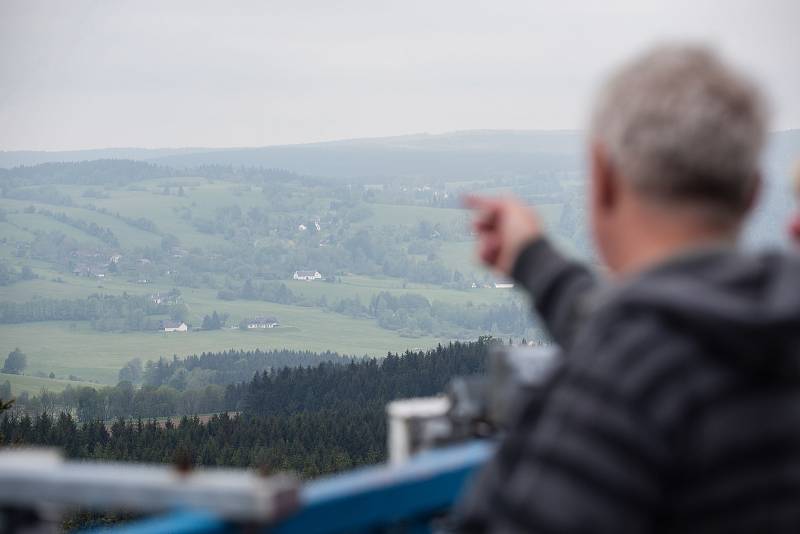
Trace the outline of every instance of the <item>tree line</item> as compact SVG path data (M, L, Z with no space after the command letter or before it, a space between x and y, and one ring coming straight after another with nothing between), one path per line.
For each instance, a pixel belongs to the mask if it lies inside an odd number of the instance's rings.
M0 324L8 324L45 321L90 321L94 329L105 331L153 330L159 328L160 320L152 316L161 315L180 319L179 315L185 315L185 310L178 304L156 303L148 296L94 294L85 299L60 299L38 298L25 302L0 302Z
M30 166L20 166L9 169L0 169L0 185L5 193L16 187L50 184L103 185L111 184L122 185L144 180L155 179L175 175L176 171L170 168L147 163L129 160L109 159L100 159L91 161L71 162L56 162L46 163Z
M330 301L325 296L313 299L295 293L285 283L276 281L258 282L248 279L240 286L220 290L216 296L223 300L261 300L274 303L321 307L325 310L357 318L373 318L381 328L400 331L409 336L440 335L447 337L462 337L470 332L489 332L504 335L528 335L532 333L527 307L521 302L515 300L500 304L451 303L442 301L430 301L423 295L416 293L405 293L398 295L383 291L372 297L368 303L364 303L358 295Z
M51 184L90 185L106 186L110 184L115 185L126 185L141 181L184 176L203 176L212 179L250 183L263 183L271 180L317 182L322 181L307 178L287 170L271 168L217 165L206 165L185 169L177 169L172 167L125 159L99 159L90 161L70 162L51 162L28 166L19 166L9 169L0 169L0 189L6 194L18 187Z
M4 261L0 260L0 286L5 286L20 281L32 280L38 277L28 265L23 265L19 271L18 271Z
M116 248L120 246L119 240L110 228L100 226L94 222L71 217L62 212L53 212L47 209L39 209L38 212L34 206L30 206L26 211L39 214L53 219L66 225L71 226L99 239L109 247Z
M343 298L332 303L324 302L322 307L335 312L358 318L373 318L381 328L399 331L408 336L439 335L450 337L465 337L471 332L479 332L521 336L533 333L530 323L531 318L525 305L521 302L513 300L503 304L475 304L470 301L465 304L440 301L430 301L423 295L415 293L394 294L383 291L372 297L368 303L364 304L358 296Z
M138 359L131 360L120 371L120 383L114 387L69 386L62 392L42 392L34 397L24 393L16 399L15 412L31 414L68 412L79 422L120 418L149 418L233 411L258 415L291 412L310 408L319 409L331 404L376 402L383 405L394 397L422 395L441 390L451 375L473 374L482 368L484 345L480 343L456 343L427 352L408 352L402 355L390 354L380 360L366 357L354 358L330 352L318 353L303 351L228 351L196 355L181 359L149 361L143 366ZM134 386L140 380L141 387Z
M382 461L385 456L385 424L382 411L366 407L355 407L344 413L334 408L313 412L305 412L289 415L257 417L221 414L204 421L196 417L185 417L176 421L125 421L121 419L109 424L98 420L82 423L70 414L8 415L0 419L0 443L4 445L39 445L60 447L70 458L157 463L183 461L187 454L195 465L237 467L258 467L267 471L293 471L306 478Z
M111 424L88 413L65 410L30 414L15 407L0 418L0 444L30 444L62 447L69 457L128 461L171 462L180 454L188 454L197 464L292 470L309 477L382 460L385 456L385 403L397 398L437 394L452 377L484 372L489 340L470 343L454 343L428 351L391 354L381 360L369 358L342 363L322 363L313 367L296 367L258 373L252 380L226 387L224 405L228 411L235 404L241 413L237 415L219 414L202 423L199 418L186 416L177 422L119 418ZM140 389L141 395L157 397L160 388L147 387Z
M174 357L170 360L165 358L145 363L142 373L142 383L155 387L169 385L180 390L187 389L187 383L226 385L251 380L256 372L291 367L315 367L326 362L349 363L354 358L329 351L320 353L305 351L284 349L266 350L231 350L219 352L206 352L181 359Z

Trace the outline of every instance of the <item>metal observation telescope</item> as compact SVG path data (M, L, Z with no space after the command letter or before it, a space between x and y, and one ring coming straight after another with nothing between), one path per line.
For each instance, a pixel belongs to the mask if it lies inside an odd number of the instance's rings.
M0 534L57 533L62 512L76 507L96 511L126 511L144 517L110 527L84 531L126 534L200 534L245 532L326 534L370 532L434 532L446 523L446 515L462 494L474 473L492 456L498 438L513 418L521 397L533 394L560 363L555 351L522 347L498 347L491 353L488 375L453 379L444 395L435 397L399 400L387 405L389 462L304 482L285 474L264 476L253 470L215 469L181 469L174 466L100 462L65 461L58 451L38 449L0 449Z

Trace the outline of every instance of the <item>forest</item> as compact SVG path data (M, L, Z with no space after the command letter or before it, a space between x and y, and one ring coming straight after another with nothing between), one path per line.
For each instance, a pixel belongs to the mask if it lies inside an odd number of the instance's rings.
M26 392L16 398L15 413L28 415L69 413L82 423L98 420L110 421L117 418L153 418L226 412L243 412L251 414L289 413L293 405L325 407L326 402L337 404L336 394L348 399L362 399L366 402L380 394L385 401L400 396L422 394L442 388L452 374L471 374L476 360L482 360L486 340L472 343L453 343L430 352L407 352L400 355L388 353L384 358L353 358L328 352L318 353L285 350L267 351L229 351L147 362L143 365L136 359L130 361L119 371L120 382L114 387L70 386L60 393L44 391L32 396ZM435 368L457 370L464 364L464 372L448 371L444 379L436 375ZM0 382L0 397L10 398L10 386ZM463 361L450 361L456 353ZM352 383L363 383L361 387L353 389ZM415 364L422 369L415 375ZM416 394L414 387L423 388Z
M451 377L485 372L487 349L492 341L482 339L471 343L453 343L427 351L388 355L381 360L373 359L322 362L315 365L277 368L256 373L251 380L230 385L224 390L222 412L205 420L190 416L162 421L146 416L136 416L133 404L115 414L114 421L105 420L108 413L96 408L101 402L117 402L100 392L78 394L77 406L39 406L41 413L27 413L17 405L0 418L0 444L33 444L62 447L69 457L131 461L172 462L178 454L188 454L196 464L247 467L264 467L270 470L291 470L308 477L384 460L386 451L385 403L396 398L432 395L442 392ZM158 388L144 387L136 392L129 384L115 388L115 395L127 390L131 403L137 394L154 405L162 401ZM189 365L197 365L202 360L214 365L235 355L197 356ZM324 361L329 355L300 355Z

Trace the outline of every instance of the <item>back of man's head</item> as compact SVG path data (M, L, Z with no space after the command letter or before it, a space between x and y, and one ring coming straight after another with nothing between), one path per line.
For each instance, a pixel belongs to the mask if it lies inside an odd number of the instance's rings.
M739 223L748 210L758 186L760 154L766 137L767 115L762 95L750 80L724 63L707 48L692 46L663 46L646 53L627 64L610 79L598 99L592 122L592 137L603 146L612 165L641 197L669 206L691 207L720 223Z

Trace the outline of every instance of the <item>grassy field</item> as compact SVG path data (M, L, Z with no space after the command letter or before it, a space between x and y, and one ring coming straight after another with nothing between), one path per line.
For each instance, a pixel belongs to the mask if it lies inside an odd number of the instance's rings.
M29 394L36 394L43 390L55 392L62 392L69 384L73 387L84 386L92 386L97 387L96 384L85 382L43 378L32 376L0 373L0 384L5 383L7 380L11 385L12 395L18 395L26 390Z
M8 240L18 241L28 241L34 238L34 234L29 231L23 229L9 221L0 221L0 236Z
M281 317L282 327L257 332L229 329L181 333L141 332L120 333L94 331L86 322L48 322L0 325L0 353L6 354L19 346L28 357L27 373L54 372L58 378L74 374L82 379L111 384L116 383L118 370L131 358L138 357L144 360L170 357L174 354L181 356L203 352L233 349L253 349L286 348L319 351L332 349L346 354L382 356L388 351L400 351L411 348L430 347L443 340L432 338L404 338L394 332L382 329L371 321L351 318L315 309L299 309L290 306L268 305L248 302L243 305L252 309L251 313L273 313Z
M189 310L189 322L197 327L212 310L230 315L229 325L256 315L277 315L282 325L279 329L257 332L243 332L231 329L206 332L171 333L153 332L107 333L96 331L86 322L48 322L0 325L0 358L18 346L28 357L27 375L53 372L60 379L74 374L84 380L114 385L119 368L130 358L152 359L231 349L286 348L320 351L331 350L346 354L379 356L412 348L426 348L447 340L433 337L407 338L396 332L379 328L373 320L358 319L309 307L282 305L256 301L219 301L216 289L178 287ZM134 227L113 214L136 218L143 216L153 221L160 232L179 235L183 247L199 246L208 251L226 245L223 236L203 234L182 218L183 208L191 208L195 214L212 219L217 208L238 205L242 210L265 205L261 191L221 181L213 182L200 177L144 181L127 188L101 189L108 198L83 197L86 186L53 186L61 193L68 195L76 206L90 204L109 211L110 215L82 207L66 207L0 197L0 208L6 212L7 221L0 221L0 258L17 268L28 264L37 275L37 279L0 287L0 301L26 302L34 298L84 298L93 293L147 295L175 287L168 280L144 285L113 276L100 280L56 271L47 263L16 258L16 243L33 240L34 232L56 230L88 246L99 246L99 240L79 229L37 213L23 213L30 205L109 228L127 250L137 246L160 246L161 235ZM396 294L411 292L422 294L431 300L456 304L505 302L511 292L493 289L455 290L432 285L405 283L402 279L343 276L340 283L286 281L288 288L312 301L324 297L330 302L357 295L365 305L381 290ZM368 226L415 224L424 219L432 223L467 224L468 216L465 210L371 204L372 215L358 224ZM443 243L439 256L449 267L482 276L483 270L475 264L471 242ZM38 392L42 388L59 390L74 382L9 375L14 391ZM558 206L544 210L548 219L558 217ZM315 197L308 210L328 200ZM178 184L184 187L184 196L176 195ZM164 194L164 185L170 185L173 194Z
M500 303L508 300L508 292L492 289L477 289L463 290L447 289L434 285L407 283L400 279L387 277L377 278L362 276L342 276L341 283L311 282L289 280L283 281L293 292L311 298L325 297L331 300L357 296L366 304L377 292L386 291L393 294L412 293L422 294L432 301L437 300L453 304L480 303ZM70 299L83 298L93 293L116 294L149 295L158 290L166 291L174 286L170 284L155 284L142 285L114 278L108 278L102 281L91 278L60 274L41 265L33 264L33 269L41 278L0 287L0 301L23 302L39 297ZM231 318L236 320L247 317L265 307L280 306L268 302L248 301L226 301L217 299L215 289L179 287L184 301L190 308L190 320L199 322L203 316L215 309L231 314ZM304 313L310 308L295 306L283 306L288 309L296 309ZM464 253L472 248L464 246Z
M157 235L137 228L116 217L91 210L82 208L55 206L46 207L34 203L38 207L42 207L56 213L63 213L70 217L94 223L102 227L109 228L121 243L135 243L141 246L158 246L161 238ZM57 230L71 237L88 243L101 244L99 240L69 225L62 223L44 215L38 214L15 213L9 216L9 220L23 227L45 230ZM2 199L2 205L7 209L21 211L32 203L27 201L19 201L8 199Z
M287 281L287 286L295 293L314 298L324 296L329 300L358 296L364 304L368 303L373 296L380 292L385 291L395 295L406 293L422 294L431 301L440 301L453 304L480 303L500 303L508 300L508 293L494 289L483 289L461 290L445 289L439 286L422 284L406 283L401 279L391 278L375 278L355 276L341 277L342 283L332 284L319 282Z
M446 340L430 337L406 338L395 332L379 328L372 320L352 318L320 309L255 301L220 301L214 289L180 288L190 312L190 323L199 325L203 316L214 310L231 315L230 324L236 324L240 319L260 315L277 315L283 326L274 330L250 332L229 329L214 331L180 333L142 332L119 333L94 331L87 322L74 321L46 322L0 325L0 354L6 354L18 346L28 355L28 374L53 372L61 378L73 373L83 379L112 384L116 382L118 369L129 359L138 357L143 360L230 349L287 348L319 351L332 350L348 354L382 356L388 351L400 351L410 348L429 347ZM149 294L155 288L109 279L100 284L89 278L67 276L62 283L41 279L23 282L0 288L0 300L23 302L36 296L56 298L81 298L92 292L142 294ZM379 290L420 292L432 298L464 302L471 293L448 290L419 288L401 289L399 280L379 280L368 286L369 279L354 277L353 281L340 284L286 282L302 294L327 295L332 299L356 293L366 302ZM501 290L479 290L484 293L499 295ZM33 387L37 392L41 385L37 383Z
M235 324L241 319L258 315L277 315L283 326L272 331L246 332L230 329L206 332L170 333L150 332L106 333L93 330L88 323L64 321L0 325L0 356L19 346L28 356L28 374L54 372L59 378L74 374L83 379L110 384L116 383L118 369L129 359L137 356L143 360L230 349L287 348L322 351L329 349L348 354L381 356L390 351L429 347L447 340L430 337L406 338L395 332L379 328L373 320L353 318L319 309L254 301L224 301L217 299L215 290L181 287L182 297L189 308L191 324L200 325L203 316L214 310L231 315L229 324ZM353 276L343 278L341 283L286 281L293 292L312 298L324 296L331 301L344 297L358 295L365 304L380 290L396 294L411 292L423 294L429 299L461 304L469 302L502 302L508 299L508 290L482 289L460 291L416 284L403 284L402 280L387 278L381 279ZM0 287L0 300L24 302L36 297L63 298L82 298L92 293L129 294L149 294L156 289L111 278L99 283L93 279L65 275L62 282L52 281L56 273L35 264L33 269L43 278ZM20 383L19 387L36 393L42 386L57 388L60 384L38 379L36 383Z
M321 351L329 349L348 354L381 356L390 351L429 347L447 340L430 337L406 338L395 332L379 328L372 320L352 318L320 309L255 301L220 301L213 289L179 288L190 311L191 324L200 324L203 315L215 310L230 315L232 324L243 318L259 315L277 315L283 326L275 330L248 332L228 329L219 331L164 334L158 332L105 333L93 330L86 322L48 322L0 325L0 354L6 354L18 346L28 355L28 373L53 372L60 377L74 374L84 379L110 384L115 382L119 368L129 359L138 357L144 360L235 348L249 349L288 348ZM379 291L421 293L431 300L462 304L469 302L502 302L508 299L508 290L484 289L461 291L409 284L404 288L401 280L386 278L344 277L341 284L286 281L291 290L310 297L326 296L330 300L357 294L365 304ZM35 296L58 298L80 298L93 292L149 294L154 288L109 279L101 284L87 278L70 276L62 283L41 279L14 284L0 289L0 300L24 302Z
M8 222L17 228L26 231L34 229L46 232L57 231L71 238L78 240L88 245L97 246L103 244L100 240L80 230L41 214L16 213L12 213L7 216ZM29 203L24 204L19 201L14 201L4 200L3 207L14 209L20 209Z

